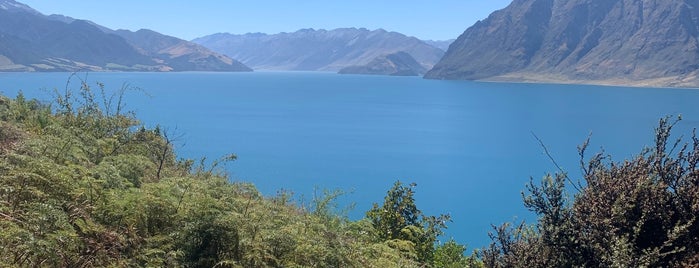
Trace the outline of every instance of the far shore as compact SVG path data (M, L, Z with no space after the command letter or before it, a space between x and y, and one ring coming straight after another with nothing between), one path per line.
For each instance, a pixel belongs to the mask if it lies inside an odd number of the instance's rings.
M682 77L675 77L677 76L668 77L645 79L640 79L636 80L625 78L593 79L574 79L561 75L553 75L529 73L513 73L504 75L482 79L477 81L490 82L528 83L564 84L594 85L605 86L628 87L676 88L693 89L699 89L699 77L694 76Z

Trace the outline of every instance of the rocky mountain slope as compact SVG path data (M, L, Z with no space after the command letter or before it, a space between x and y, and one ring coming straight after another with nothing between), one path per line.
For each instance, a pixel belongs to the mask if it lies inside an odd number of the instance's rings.
M247 67L227 57L186 41L148 31L146 33L156 39L168 40L172 45L169 50L159 51L139 43L137 38L123 38L129 34L123 31L115 32L91 22L58 15L45 16L28 6L12 0L0 0L0 71L77 71L81 70L96 71L122 70L133 71L250 71Z
M403 76L418 76L423 74L428 70L420 64L409 54L405 52L398 52L381 56L373 60L366 65L345 67L338 72L341 74L365 74L380 75Z
M487 19L478 22L463 33L450 48L444 57L425 77L436 79L468 79L560 82L665 86L699 86L698 72L699 60L699 1L693 0L644 1L638 0L515 0L507 8L492 13Z
M326 71L337 71L345 67L352 66L364 65L377 58L384 55L403 51L409 54L426 68L430 68L443 56L444 52L414 37L409 37L399 33L380 30L371 31L366 29L346 28L345 29L323 30L306 29L291 33L283 33L270 35L258 33L239 35L223 33L206 36L192 41L206 47L234 58L255 69L281 70Z

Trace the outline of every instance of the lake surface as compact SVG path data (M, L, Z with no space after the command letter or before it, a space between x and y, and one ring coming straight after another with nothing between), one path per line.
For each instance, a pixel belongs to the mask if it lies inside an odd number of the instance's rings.
M227 166L233 180L253 182L265 195L273 195L280 189L291 191L307 201L313 197L314 189L341 189L352 192L340 200L344 203L355 202L357 206L348 214L355 219L361 218L374 202L383 202L384 195L396 180L418 183L416 196L418 207L428 214L450 213L454 219L446 233L472 248L487 245L490 225L515 220L527 220L533 224L534 218L522 205L521 192L531 176L537 179L556 169L532 134L541 138L558 162L575 178L581 177L576 148L592 132L591 154L602 147L617 160L630 157L653 142L653 129L661 116L682 114L684 120L676 127L676 133L689 135L692 128L699 126L699 90L608 87L576 85L548 85L426 80L414 77L388 77L296 72L261 72L257 73L91 73L86 77L91 83L102 82L110 89L117 89L125 83L142 88L147 94L132 92L127 95L127 108L135 111L146 126L153 127L158 124L172 133L182 135L176 146L181 157L215 159L230 153L238 154L239 160ZM48 101L51 88L65 89L69 73L0 73L0 93L14 97L19 89L27 96ZM78 89L75 80L70 87Z

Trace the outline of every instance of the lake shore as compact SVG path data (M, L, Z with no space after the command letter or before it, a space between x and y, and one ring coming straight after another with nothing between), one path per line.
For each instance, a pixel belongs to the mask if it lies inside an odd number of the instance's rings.
M601 79L578 79L563 75L557 74L546 74L534 73L519 72L477 80L484 82L501 82L510 83L559 84L582 85L614 86L619 87L634 87L645 88L649 87L658 88L688 88L695 89L699 88L699 78L695 75L691 75L684 77L679 77L675 76L646 79L615 78Z

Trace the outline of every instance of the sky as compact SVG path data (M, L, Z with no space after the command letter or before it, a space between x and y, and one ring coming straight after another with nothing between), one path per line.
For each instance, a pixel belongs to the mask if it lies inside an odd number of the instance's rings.
M135 30L146 28L187 40L215 33L224 32L239 34L258 32L273 34L281 32L292 32L304 28L329 29L350 27L365 28L373 30L380 28L424 39L439 40L455 39L466 29L479 20L486 18L491 12L506 7L512 0L308 0L221 0L217 1L205 0L105 0L17 0L45 14L59 14L92 21L109 28Z

